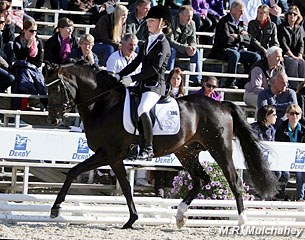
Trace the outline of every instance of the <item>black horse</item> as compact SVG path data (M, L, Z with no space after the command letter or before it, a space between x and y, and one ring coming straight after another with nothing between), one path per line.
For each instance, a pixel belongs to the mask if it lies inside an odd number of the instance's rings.
M177 99L180 111L181 128L177 134L169 136L154 136L154 152L156 157L171 153L175 153L183 166L192 176L193 188L179 205L176 220L178 228L182 227L187 219L184 215L192 201L197 195L202 185L209 183L209 177L200 164L198 158L199 152L207 150L220 166L236 199L240 225L244 224L245 220L242 192L242 183L232 162L232 140L235 135L239 140L250 176L257 192L261 196L268 196L276 192L276 181L268 168L267 162L263 160L260 143L253 134L240 108L230 102L225 101L221 103L209 98L198 95L188 95ZM122 228L131 228L138 216L132 196L131 189L123 162L127 154L130 145L138 141L138 136L130 134L123 129L123 111L125 88L114 78L104 71L96 71L89 66L70 64L51 71L47 78L49 102L49 117L52 124L56 125L60 124L64 112L74 104L76 105L83 122L88 144L95 154L70 170L51 210L51 218L59 216L60 207L72 182L79 174L108 164L115 173L127 202L130 214L129 219Z

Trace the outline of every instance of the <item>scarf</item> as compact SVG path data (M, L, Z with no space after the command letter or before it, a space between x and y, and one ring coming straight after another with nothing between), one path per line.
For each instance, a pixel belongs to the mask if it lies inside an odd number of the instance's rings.
M298 142L298 131L301 131L301 127L300 123L297 123L297 125L295 129L295 131L293 131L289 123L288 124L288 133L290 140L290 142Z
M263 23L260 23L261 28L264 29L264 28L267 24L269 20L268 17L267 17Z
M37 56L38 52L38 43L36 38L34 38L34 42L33 40L29 48L29 56L33 58L35 58ZM23 34L20 38L21 43L24 48L28 47L27 46L27 41L24 37Z
M62 39L60 36L61 43L60 56L62 60L66 59L69 53L71 53L70 38Z

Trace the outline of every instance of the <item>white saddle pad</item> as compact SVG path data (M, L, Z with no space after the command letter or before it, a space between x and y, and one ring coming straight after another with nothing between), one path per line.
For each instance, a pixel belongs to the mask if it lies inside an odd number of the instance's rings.
M177 102L173 97L169 103L157 104L156 107L156 115L160 123L161 127L161 129L158 122L156 119L154 126L153 127L153 135L172 135L177 134L180 128L180 115L179 108ZM138 135L139 134L138 129L135 133L135 128L131 120L130 113L130 96L129 91L130 90L126 89L126 94L124 106L123 120L123 124L125 129L128 133L134 134L134 133Z

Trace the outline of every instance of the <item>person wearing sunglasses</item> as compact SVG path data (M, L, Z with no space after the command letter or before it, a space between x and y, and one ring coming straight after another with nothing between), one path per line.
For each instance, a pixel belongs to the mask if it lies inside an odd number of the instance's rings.
M10 66L7 60L7 56L4 50L3 37L3 33L5 26L5 18L2 16L0 16L0 93L5 92L8 87L13 85L15 81L15 77L10 73L9 74L8 70Z
M198 94L206 96L215 99L213 100L221 101L222 99L222 95L218 92L214 90L218 87L218 81L216 77L212 76L209 76L207 80L203 82L201 89L194 93L197 94Z
M287 120L283 122L277 130L275 135L275 139L276 141L285 142L293 142L304 143L305 141L305 127L299 122L301 118L302 114L302 110L298 104L292 104L287 106L286 113ZM305 172L297 172L296 174L296 178L297 192L296 199L299 201L304 201L305 178ZM281 187L284 189L285 185Z
M284 21L281 25L278 26L278 37L280 46L283 50L284 58L284 63L286 72L289 77L295 77L304 78L305 74L305 62L303 58L304 48L304 41L303 37L304 35L304 31L302 25L303 18L300 13L298 6L292 5L285 14ZM296 90L298 82L290 82L291 87Z
M23 24L23 29L20 35L15 38L14 45L14 50L16 58L16 61L12 67L12 71L16 82L12 89L13 92L16 93L37 94L44 95L46 94L46 90L44 81L44 77L40 68L42 64L43 60L43 45L41 40L37 36L37 23L33 20L25 20ZM17 99L13 104L13 109L21 109L20 100ZM46 104L45 100L41 100L45 108ZM23 108L27 107L25 103Z

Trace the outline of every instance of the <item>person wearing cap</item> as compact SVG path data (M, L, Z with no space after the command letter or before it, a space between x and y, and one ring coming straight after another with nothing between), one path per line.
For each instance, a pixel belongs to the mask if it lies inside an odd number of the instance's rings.
M149 112L159 100L161 96L165 95L166 86L165 81L165 74L166 68L170 55L170 46L163 31L168 27L170 27L171 19L171 14L168 8L159 5L151 8L147 16L147 24L149 32L148 40L141 47L138 56L119 73L116 76L119 81L122 77L121 83L126 87L130 86L134 81L142 94L140 103L137 110L139 119L142 125L142 131L140 131L140 152L136 158L140 160L150 160L154 156L153 149L153 142L152 123ZM142 68L141 72L132 76L126 76L135 70L142 62Z
M72 51L73 49L77 49L78 45L77 40L74 35L72 35L74 29L73 25L75 24L68 18L64 17L64 18L59 19L57 26L54 32L53 36L48 39L45 44L44 61L47 64L60 64L64 63L67 57Z

